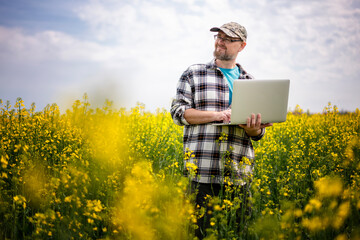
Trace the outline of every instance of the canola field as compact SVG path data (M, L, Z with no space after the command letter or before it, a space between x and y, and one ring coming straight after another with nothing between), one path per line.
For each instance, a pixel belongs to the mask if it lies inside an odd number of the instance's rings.
M19 98L13 106L8 102L0 102L0 239L187 239L193 239L197 221L206 211L193 205L193 195L188 191L189 179L183 176L184 168L196 172L196 166L183 164L183 159L191 158L191 153L182 154L182 128L174 124L168 110L159 110L155 113L149 113L141 104L129 110L114 108L109 100L100 108L91 108L86 96L80 101L75 101L72 108L61 114L56 104L48 106L42 110L36 110L35 104L28 106ZM244 214L241 221L237 221L236 214L246 202L232 193L208 200L210 223L206 239L360 239L360 110L341 114L336 107L329 104L321 114L307 114L299 107L288 113L287 121L268 128L265 137L254 145L256 157L254 174L251 179L251 194L246 201L251 211L250 215Z

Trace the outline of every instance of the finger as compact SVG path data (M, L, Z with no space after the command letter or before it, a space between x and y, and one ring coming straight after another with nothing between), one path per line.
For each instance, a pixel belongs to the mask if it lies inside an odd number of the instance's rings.
M229 123L230 121L230 116L229 115L225 115L226 120L225 118L226 123Z
M251 127L255 127L256 125L256 121L255 114L252 114L251 117Z
M226 112L225 110L225 114L228 115L226 116L230 118L231 116L231 110L227 110Z
M247 124L245 125L249 128L250 128L251 118L248 117L247 120Z
M224 122L229 123L231 118L231 110L225 110L224 112L223 110L224 118Z
M227 123L227 116L224 111L223 113L222 111L222 121L225 123Z
M256 125L257 128L259 128L261 124L261 114L259 114L261 113L257 114Z
M260 122L261 122L261 114L259 112L257 115L257 121Z

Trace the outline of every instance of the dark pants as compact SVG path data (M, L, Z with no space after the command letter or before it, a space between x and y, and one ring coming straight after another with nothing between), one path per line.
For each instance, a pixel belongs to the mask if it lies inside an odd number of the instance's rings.
M225 185L221 186L220 184L211 184L192 182L191 185L191 191L196 194L195 202L200 208L203 207L205 208L204 216L199 219L197 223L198 227L195 232L196 238L203 239L206 235L206 229L210 227L210 221L211 215L207 213L209 210L213 211L212 207L207 206L206 196L208 195L214 197L216 196L224 199L225 194ZM246 185L241 187L235 191L230 191L232 195L225 197L229 200L234 199L234 197L240 197L244 200L241 208L246 208L239 211L245 211L245 215L250 215L250 209L247 205L247 199L249 192ZM237 221L241 222L241 219L237 219Z

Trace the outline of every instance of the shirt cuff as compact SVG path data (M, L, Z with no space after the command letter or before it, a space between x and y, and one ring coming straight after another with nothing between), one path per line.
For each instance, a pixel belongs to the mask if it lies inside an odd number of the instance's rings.
M264 135L265 133L265 128L263 128L262 127L261 132L258 136L252 136L251 139L255 141L259 141Z
M183 113L181 117L181 123L184 125L189 125L191 124L187 122L184 116L186 114Z

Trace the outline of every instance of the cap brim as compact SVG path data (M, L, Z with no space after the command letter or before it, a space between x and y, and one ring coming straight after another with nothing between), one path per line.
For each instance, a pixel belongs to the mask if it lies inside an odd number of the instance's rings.
M217 27L214 27L210 29L210 31L215 32L217 32L221 30L221 29Z
M235 34L231 31L225 28L222 28L214 27L209 30L213 32L217 32L221 31L224 32L227 36L235 38L240 38L239 36Z

